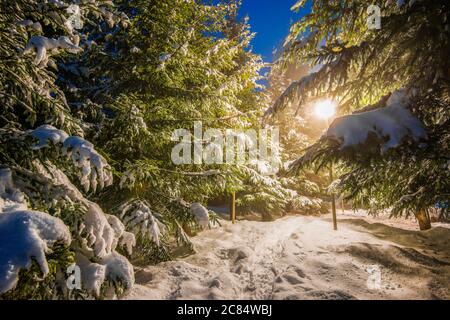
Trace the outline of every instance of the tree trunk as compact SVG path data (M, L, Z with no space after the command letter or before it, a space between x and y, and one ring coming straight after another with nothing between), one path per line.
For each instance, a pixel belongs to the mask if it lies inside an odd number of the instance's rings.
M184 223L182 226L183 229L186 234L190 237L192 237L196 235L197 233L193 231L189 225L190 224Z
M415 216L418 221L420 230L427 230L431 228L431 224L429 216L426 210L424 209L420 209L415 215Z

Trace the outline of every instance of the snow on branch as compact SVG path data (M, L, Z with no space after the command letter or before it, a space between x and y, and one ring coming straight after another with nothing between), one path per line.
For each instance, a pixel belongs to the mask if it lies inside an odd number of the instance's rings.
M112 252L112 253L103 259L102 258L102 263L106 268L106 279L115 282L120 282L123 286L126 291L129 291L132 287L135 281L134 272L133 266L131 264L125 257L116 252Z
M113 179L111 170L105 159L95 150L93 145L89 142L80 137L75 136L71 136L64 141L63 148L63 152L72 158L72 160L76 165L82 169L82 173L80 181L86 191L89 191L90 185L95 193L97 186L97 181L101 189L112 184Z
M24 196L20 191L15 188L12 179L12 171L8 168L0 169L0 213L5 212L10 212L20 210L27 210L27 205Z
M62 149L63 155L66 155L71 158L74 164L81 169L80 182L86 192L92 188L93 192L96 192L98 185L101 189L112 184L113 180L111 169L106 160L96 151L91 143L78 136L68 136L68 134L61 130L49 125L43 125L31 131L30 135L39 140L39 142L31 147L34 150L38 150L48 146L49 141L54 145L62 143L63 144Z
M302 167L317 162L320 158L319 168L334 158L341 158L346 155L346 151L352 149L357 152L365 152L368 148L360 148L375 138L380 147L381 154L398 147L408 138L417 144L427 140L428 136L423 125L411 112L407 107L410 105L412 96L408 94L406 90L402 89L396 91L387 99L384 107L369 111L352 114L340 117L333 121L327 131L321 138L321 139L307 149L305 154L290 165L288 171L292 173L298 172Z
M51 216L45 213L36 211L25 210L21 211L9 212L0 214L0 293L3 293L13 288L17 284L19 271L23 268L28 269L31 265L33 257L38 264L44 277L49 273L49 269L45 255L56 241L61 241L68 246L71 242L71 238L69 230L60 219Z
M118 208L120 217L124 224L130 228L135 235L141 234L142 236L147 237L154 242L158 246L160 246L160 240L161 236L165 233L166 228L164 224L159 221L151 211L148 204L144 201L140 200L132 200L122 205Z
M42 25L38 22L34 22L31 20L26 19L28 20L24 20L18 21L17 20L16 25L24 27L30 27L34 30L40 32L42 32Z
M375 135L382 142L381 147L382 154L390 149L399 146L405 137L411 137L416 143L427 139L427 134L422 124L407 108L409 100L405 90L398 90L391 94L384 108L376 109L371 111L348 115L335 119L328 129L325 136L328 138L333 138L339 141L341 150L347 147L360 145L366 142L370 134Z
M125 257L115 252L113 252L98 262L91 262L87 257L80 253L76 253L76 264L80 267L83 287L85 289L90 293L97 297L101 296L101 288L103 283L107 280L115 282L120 282L126 291L131 289L135 280L133 267Z
M39 140L39 143L32 146L31 149L33 150L37 150L41 149L45 147L49 147L48 143L49 141L53 144L63 143L68 137L68 135L65 131L57 129L50 125L42 125L31 132L31 135L35 138Z
M82 222L77 231L77 237L80 242L80 248L77 249L76 262L80 267L82 272L82 282L85 289L96 296L100 296L100 288L105 280L118 281L128 290L134 282L134 276L133 267L126 258L120 255L115 251L118 246L124 246L129 255L132 253L132 249L136 242L133 234L129 232L125 231L125 227L117 217L107 214L95 203L83 197L83 196L62 171L49 162L43 165L38 161L32 162L39 174L52 181L55 186L61 186L61 190L69 200L84 205L87 209ZM96 263L91 262L90 259L95 259Z
M34 161L33 164L39 174L50 180L54 186L60 186L61 193L71 202L83 205L86 209L82 222L78 229L80 245L84 255L101 259L111 254L116 249L117 245L124 245L129 253L134 245L134 237L125 231L125 228L119 220L112 216L107 214L95 203L83 197L83 196L62 171L49 162L45 162L45 166L38 161Z
M197 202L195 202L190 205L190 211L193 215L195 218L198 225L202 228L207 228L209 224L209 213L207 209L204 206Z
M36 50L36 55L34 63L37 65L44 67L48 64L48 51L54 51L58 49L65 49L69 52L74 53L80 53L83 49L73 43L69 38L65 36L61 36L57 39L52 39L42 36L32 36L29 41L23 52L24 55L32 51Z
M23 194L16 188L13 183L10 169L0 169L0 294L14 288L18 280L19 271L30 267L33 259L38 263L44 279L49 272L49 268L45 255L51 248L56 241L61 241L68 246L71 242L71 236L68 227L59 219L42 212L28 210Z

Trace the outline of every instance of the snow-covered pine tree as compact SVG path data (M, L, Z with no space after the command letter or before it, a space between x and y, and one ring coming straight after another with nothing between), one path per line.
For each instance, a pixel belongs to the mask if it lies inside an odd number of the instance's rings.
M240 166L234 170L239 179L239 183L232 185L237 192L237 209L240 214L253 213L261 214L264 220L270 220L277 216L284 215L290 211L297 211L305 213L318 213L322 203L320 199L314 198L317 196L318 186L303 177L298 179L290 178L280 179L278 174L266 176L261 174L261 167L265 166L264 161L258 161L252 165ZM275 95L271 90L275 88L270 84L267 92L266 88L257 95L251 89L240 92L240 99L244 102L239 109L243 112L259 111L262 106L269 105ZM242 22L237 18L240 1L230 0L229 4L231 10L227 17L224 33L230 39L239 38L240 34L244 34L248 28L248 16ZM269 128L275 128L280 129L280 146L278 146L280 153L280 168L286 160L290 151L284 139L284 127L280 127L280 123L265 124ZM259 122L259 117L253 117L251 125L246 127L257 129L263 127ZM247 53L243 52L237 60L237 64L247 64ZM257 89L264 89L261 85Z
M87 36L77 23L94 24L115 14L110 1L17 0L1 2L0 15L0 249L0 298L73 298L106 295L111 296L131 287L134 281L133 266L115 250L122 245L131 251L134 241L133 234L126 232L122 223L114 216L108 215L94 202L90 200L98 190L105 188L112 183L112 171L106 160L89 141L84 140L85 122L75 114L68 104L63 91L55 82L64 59L73 54L79 54L86 49ZM81 270L83 287L70 290L66 283L67 268L75 262Z
M448 57L450 53L449 36L449 2L442 0L393 1L376 1L381 13L381 26L380 30L368 28L376 12L366 1L337 1L314 1L311 12L293 25L286 43L286 60L313 64L319 71L293 82L269 110L268 114L285 109L291 101L299 101L300 107L309 101L323 97L331 97L339 101L338 111L342 115L353 112L352 114L335 119L324 136L308 149L306 154L291 166L294 171L308 164L315 163L319 166L338 161L344 164L348 171L341 178L341 186L355 206L369 208L374 211L391 208L392 215L415 214L422 230L430 227L427 210L439 202L448 202L450 186L450 122L449 103L450 67ZM294 10L301 8L307 2L303 0L293 6Z
M238 129L259 128L265 97L257 82L263 64L260 58L248 49L253 35L246 20L237 21L238 2L231 1L216 5L209 5L194 1L165 0L161 1L134 0L130 1L116 1L117 8L129 18L127 28L103 24L91 32L92 48L82 59L69 63L62 84L67 92L68 102L78 109L88 122L92 122L88 136L108 157L114 169L121 176L120 181L100 196L100 203L117 214L137 237L137 247L132 261L147 263L169 258L169 249L175 245L173 241L190 246L188 233L202 224L206 210L193 210L192 203L199 202L206 206L208 199L226 196L232 190L241 192L250 176L263 180L258 171L245 165L237 166L194 164L175 165L171 159L171 151L177 142L170 140L175 129L185 128L192 133L193 121L202 121L203 129Z

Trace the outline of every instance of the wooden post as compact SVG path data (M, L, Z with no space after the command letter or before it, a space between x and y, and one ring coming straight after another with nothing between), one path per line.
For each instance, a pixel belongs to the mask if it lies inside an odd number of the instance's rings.
M234 225L236 221L236 212L235 207L236 205L235 192L232 192L231 202L230 211L230 220L231 220Z
M334 192L332 190L331 194L332 200L332 211L333 225L333 229L336 230L337 230L337 223L336 208L336 204ZM334 179L333 178L333 165L331 162L330 167L330 183L332 183Z

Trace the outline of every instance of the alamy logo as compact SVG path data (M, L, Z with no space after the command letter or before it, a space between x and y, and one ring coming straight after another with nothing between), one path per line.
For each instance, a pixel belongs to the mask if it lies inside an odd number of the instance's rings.
M278 128L260 129L258 133L255 129L244 130L234 130L230 129L222 130L210 128L202 132L202 121L194 121L194 135L187 129L176 129L172 135L172 141L178 142L173 148L171 154L171 158L174 164L178 165L185 164L236 164L241 165L245 164L253 166L262 174L270 175L277 173L280 165L279 146L279 132Z
M66 283L67 284L67 288L71 290L76 289L81 289L81 272L80 267L75 264L71 264L67 269L66 272L68 276Z
M368 290L380 290L381 288L381 273L380 266L378 265L370 265L366 268L366 272L370 275L369 276L366 282Z
M381 10L379 6L375 5L370 5L367 9L368 18L367 19L367 26L369 30L377 30L381 29Z

